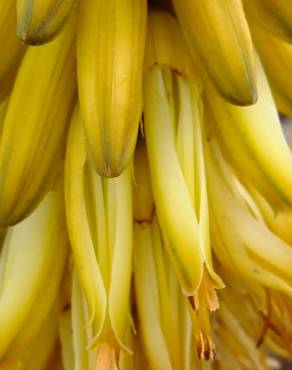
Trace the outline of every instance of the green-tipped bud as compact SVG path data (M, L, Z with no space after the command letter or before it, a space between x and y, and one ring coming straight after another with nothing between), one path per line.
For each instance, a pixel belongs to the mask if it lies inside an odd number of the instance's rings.
M62 29L72 9L75 0L17 0L17 33L21 40L27 44L36 45L44 44L52 40Z
M185 0L173 0L174 7L181 27L189 48L193 56L200 64L203 69L208 75L215 87L223 97L234 104L243 105L249 105L254 103L257 98L254 60L253 59L253 50L251 38L242 5L241 0L205 0L201 1Z
M73 21L57 39L47 45L39 47L29 47L19 69L11 96L10 96L0 138L0 225L9 225L18 222L27 216L36 206L48 190L52 187L58 172L61 168L67 127L75 99L75 63L74 59L75 47L75 40L74 35L75 25Z
M135 146L142 109L142 76L147 13L146 0L111 0L107 1L91 0L84 0L80 2L77 52L78 74L78 84L81 112L83 117L86 136L90 155L99 174L106 177L114 177L119 175L127 166L132 158Z

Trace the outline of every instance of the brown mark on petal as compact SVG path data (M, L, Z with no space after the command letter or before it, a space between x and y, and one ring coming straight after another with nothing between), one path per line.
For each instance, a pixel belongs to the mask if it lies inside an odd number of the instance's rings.
M195 299L194 296L189 296L188 299L191 306L193 310L197 310L196 309Z
M266 336L271 323L272 308L271 303L271 299L268 289L266 293L267 297L267 308L268 310L267 315L262 314L264 322L263 321L263 326L259 337L257 341L256 347L259 348L262 344L263 343Z

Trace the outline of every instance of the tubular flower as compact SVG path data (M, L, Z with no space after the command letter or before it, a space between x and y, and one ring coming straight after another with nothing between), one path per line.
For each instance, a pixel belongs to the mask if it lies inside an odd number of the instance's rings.
M292 357L292 153L282 128L282 116L292 116L292 11L292 0L0 0L0 370L277 370Z

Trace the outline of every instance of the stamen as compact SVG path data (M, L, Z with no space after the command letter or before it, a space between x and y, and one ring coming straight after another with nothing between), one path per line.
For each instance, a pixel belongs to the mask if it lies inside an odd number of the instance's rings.
M117 370L118 368L116 358L115 351L109 344L105 342L100 344L97 350L96 366L96 370Z

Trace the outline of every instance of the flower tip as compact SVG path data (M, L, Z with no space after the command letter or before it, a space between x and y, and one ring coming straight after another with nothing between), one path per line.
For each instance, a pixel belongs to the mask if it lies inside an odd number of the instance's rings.
M248 89L245 93L231 94L225 94L221 89L220 93L224 99L225 100L234 105L241 106L243 107L246 106L254 105L257 101L258 100L258 96L256 87L255 87Z
M100 344L97 351L96 364L96 370L117 370L118 368L117 364L115 351L109 344L105 342Z

